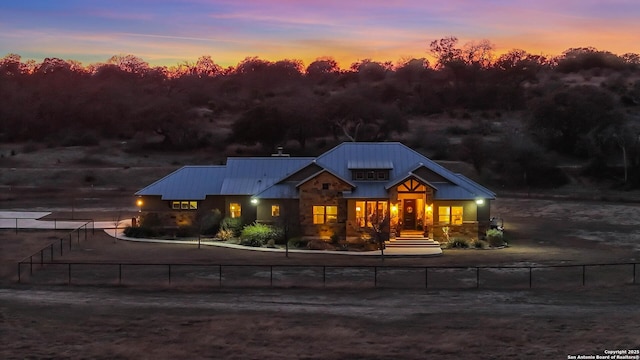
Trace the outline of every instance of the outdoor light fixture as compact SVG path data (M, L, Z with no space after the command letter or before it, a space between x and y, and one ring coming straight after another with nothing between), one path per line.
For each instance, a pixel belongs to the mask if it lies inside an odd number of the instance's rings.
M476 201L475 201L477 205L483 205L484 203L484 199L476 199Z
M252 204L254 205L258 204L258 199L254 198L252 198L251 201Z
M136 204L138 207L142 207L143 203L142 199L138 199L136 202Z
M391 210L393 213L397 213L398 209L398 206L394 204L394 205L391 206Z
M431 212L432 211L432 207L431 205L427 205L426 210L427 212Z

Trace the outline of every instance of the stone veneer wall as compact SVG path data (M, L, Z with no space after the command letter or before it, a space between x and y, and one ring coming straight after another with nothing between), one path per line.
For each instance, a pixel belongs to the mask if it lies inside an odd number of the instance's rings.
M351 190L351 186L334 176L324 171L314 178L299 186L299 216L302 235L312 237L319 237L328 239L331 235L335 234L342 238L346 238L347 204L347 200L342 197L342 192ZM333 223L319 224L313 224L313 206L323 206L337 206L338 215L337 222ZM328 184L328 189L323 189L323 184Z

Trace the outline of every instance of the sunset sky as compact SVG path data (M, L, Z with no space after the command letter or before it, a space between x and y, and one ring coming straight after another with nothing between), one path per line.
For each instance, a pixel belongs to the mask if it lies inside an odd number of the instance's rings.
M568 48L591 46L621 55L628 52L640 53L640 1L636 0L455 0L439 1L417 0L339 0L129 0L6 0L0 2L0 57L12 52L39 62L46 57L78 60L85 64L104 62L114 54L132 54L142 58L152 65L175 65L185 61L194 62L199 56L209 55L221 66L235 65L247 56L257 56L266 60L301 59L307 65L317 57L333 56L343 68L355 61L368 58L378 61L394 61L409 57L428 57L428 42L448 36L457 36L462 43L487 39L496 45L498 54L517 47L534 54L557 55Z

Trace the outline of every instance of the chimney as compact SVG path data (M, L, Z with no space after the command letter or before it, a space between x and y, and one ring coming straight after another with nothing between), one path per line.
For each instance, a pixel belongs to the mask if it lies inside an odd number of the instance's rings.
M283 153L283 148L282 146L278 146L277 149L277 153L270 155L273 157L288 157L291 155Z

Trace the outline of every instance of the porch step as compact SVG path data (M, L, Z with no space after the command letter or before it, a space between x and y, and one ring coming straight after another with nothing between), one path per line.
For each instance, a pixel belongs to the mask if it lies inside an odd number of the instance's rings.
M391 247L414 248L429 248L434 247L439 248L440 244L434 240L422 237L407 237L403 236L387 241L385 244L387 248Z

